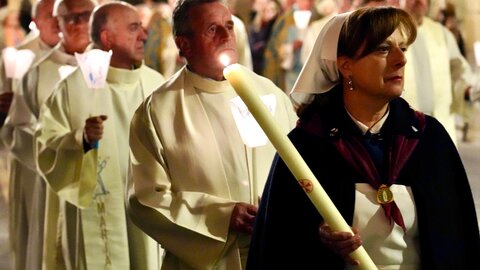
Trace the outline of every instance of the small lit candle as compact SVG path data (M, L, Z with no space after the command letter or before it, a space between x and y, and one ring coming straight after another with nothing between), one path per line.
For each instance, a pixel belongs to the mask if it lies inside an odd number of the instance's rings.
M106 83L106 79L110 63L110 60L112 55L112 51L105 51L98 49L93 49L87 51L83 53L74 53L82 73L85 81L88 87L92 89L100 89L104 87Z
M87 85L93 92L93 101L92 116L96 116L106 114L98 111L104 107L100 104L96 104L98 103L98 90L106 86L106 80L112 54L112 51L105 51L98 49L93 49L87 51L83 53L75 53L75 55L84 79ZM98 149L98 141L94 141L92 145L94 149Z
M5 68L5 73L7 78L16 79L21 79L28 70L34 59L36 55L30 50L26 49L22 50L18 50L12 47L7 47L2 50L2 56Z
M353 232L333 203L310 169L289 139L285 133L279 128L271 114L255 92L256 87L255 83L255 74L251 71L239 64L233 64L226 66L223 72L224 76L242 99L276 149L278 153L304 190L310 199L324 219L335 231L348 232ZM359 268L368 270L377 268L363 247L363 245L349 255L360 262ZM225 59L221 59L222 63L228 63Z

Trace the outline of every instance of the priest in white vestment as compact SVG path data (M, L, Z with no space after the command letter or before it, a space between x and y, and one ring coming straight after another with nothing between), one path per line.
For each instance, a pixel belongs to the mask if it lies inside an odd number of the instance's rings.
M28 160L32 155L32 136L29 136L27 141L19 142L24 147L16 147L11 138L15 123L20 117L26 119L25 121L31 122L29 112L25 117L21 116L24 108L15 103L24 98L20 85L22 75L18 74L13 78L7 78L4 64L1 60L1 74L0 83L2 87L2 96L14 92L14 96L7 121L6 126L2 128L2 140L6 151L2 152L2 162L9 162L9 205L9 233L12 255L12 269L32 269L36 270L41 268L43 236L44 206L44 185L37 177L35 166ZM18 51L29 50L35 56L31 62L34 67L50 53L59 40L59 31L56 19L52 17L53 0L40 0L35 2L32 8L32 19L36 27L27 36L23 43L16 48ZM26 65L25 60L16 58L14 65ZM30 67L24 66L23 68L26 72ZM10 157L7 158L7 150Z
M212 1L184 0L179 1L173 15L173 26L176 43L181 55L187 59L187 64L148 98L136 112L131 124L130 145L132 156L132 175L127 207L137 225L161 244L165 251L162 269L244 269L258 204L275 152L263 133L251 133L256 128L249 125L247 120L250 114L230 84L223 77L223 66L218 60L223 53L236 63L237 57L233 21L228 7L220 0ZM267 79L256 75L252 76L258 86L256 90L270 109L279 126L287 134L297 119L290 101L284 92ZM239 129L244 124L247 128Z
M82 63L73 73L59 83L53 94L48 98L40 113L40 127L35 134L37 155L37 166L48 185L61 199L60 210L63 215L62 234L62 251L67 269L126 269L158 269L158 248L156 243L131 223L125 208L125 185L129 163L129 152L128 141L130 120L135 110L144 99L164 82L164 76L142 64L146 35L137 12L132 6L123 2L109 2L95 9L90 27L94 50L85 53L84 56L99 49L112 52L104 86L97 89L89 87L92 77L88 75L86 80ZM99 59L94 68L100 65ZM96 74L94 69L89 75Z
M29 244L28 248L35 251L35 257L29 255L28 260L36 262L31 269L52 269L51 265L63 258L57 255L62 253L56 251L60 241L58 226L59 222L59 202L55 194L51 192L38 172L36 166L34 150L34 133L38 126L38 120L40 108L52 92L56 85L67 73L72 71L77 64L74 53L83 52L89 44L88 25L88 20L95 5L91 0L66 0L49 4L54 8L50 16L53 15L51 27L59 29L62 37L58 45L47 53L33 65L23 78L20 87L20 94L15 96L12 108L3 131L3 136L17 163L15 170L12 175L12 181L17 181L32 186L32 195L28 198L32 200L30 208L38 215L29 221L37 226L35 231L39 239L34 245Z
M455 39L450 31L442 25L426 16L428 9L428 0L417 1L407 0L400 7L406 10L416 21L418 26L417 37L415 41L409 48L406 54L407 60L405 71L405 81L403 97L413 108L433 116L440 121L450 135L453 141L457 144L457 139L455 123L455 114L462 116L469 113L465 97L472 85L472 75L471 68L466 60L461 54Z

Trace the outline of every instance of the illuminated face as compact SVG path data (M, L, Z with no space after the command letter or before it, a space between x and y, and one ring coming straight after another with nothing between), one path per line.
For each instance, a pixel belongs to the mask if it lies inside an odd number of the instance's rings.
M371 100L377 100L381 102L387 102L396 97L398 97L402 94L404 82L404 68L406 61L405 52L407 48L407 39L398 28L397 30L382 43L378 47L375 51L361 58L354 60L349 60L350 66L349 73L344 75L352 78L354 90L359 94Z
M218 2L212 2L199 5L191 12L190 22L194 22L193 33L188 36L180 36L176 38L176 42L183 55L187 60L189 68L200 75L219 80L223 78L223 70L224 66L219 60L221 55L227 55L230 59L230 63L236 63L237 59L236 44L234 30L234 25L230 11L226 6Z
M131 68L133 65L141 63L144 58L144 44L147 38L146 30L142 27L142 22L138 13L133 9L126 7L116 9L116 12L112 13L109 17L106 29L109 37L107 43L109 44L103 44L107 50L112 50L113 52L111 62L112 66L120 68Z

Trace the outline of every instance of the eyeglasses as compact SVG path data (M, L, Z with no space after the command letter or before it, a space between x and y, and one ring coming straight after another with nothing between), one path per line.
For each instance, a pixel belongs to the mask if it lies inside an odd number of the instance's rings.
M89 20L91 15L92 11L84 11L86 12L76 13L72 13L64 15L60 15L59 17L61 17L64 21L67 24L72 25L76 25L84 23L88 23Z

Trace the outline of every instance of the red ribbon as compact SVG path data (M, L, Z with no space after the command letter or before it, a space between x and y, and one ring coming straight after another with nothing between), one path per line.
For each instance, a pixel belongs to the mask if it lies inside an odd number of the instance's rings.
M366 178L369 184L377 190L381 187L380 176L368 152L363 145L358 137L353 136L348 138L340 138L334 141L335 146L339 152L350 165ZM395 183L401 170L409 158L419 141L418 137L407 137L401 133L394 136L392 145L388 149L388 163L389 167L387 185L390 186ZM406 234L406 229L402 215L394 200L387 204L382 204L387 219L394 222L403 228ZM425 123L425 116L417 111L416 115L419 122L420 130L423 130Z

